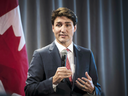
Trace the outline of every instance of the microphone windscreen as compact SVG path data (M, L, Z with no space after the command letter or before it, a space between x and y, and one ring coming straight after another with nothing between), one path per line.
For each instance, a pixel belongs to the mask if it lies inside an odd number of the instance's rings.
M61 60L61 66L65 66L66 62L67 52L67 50L62 50L61 53L61 57L62 55Z
M62 56L67 55L67 50L65 49L61 51L61 54Z

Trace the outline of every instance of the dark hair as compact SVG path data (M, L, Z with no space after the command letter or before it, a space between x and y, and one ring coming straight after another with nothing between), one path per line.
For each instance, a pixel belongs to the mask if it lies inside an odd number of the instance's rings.
M52 12L51 21L52 25L54 25L54 21L56 18L56 17L60 16L58 17L64 16L72 20L74 25L74 27L77 23L78 22L77 17L72 10L69 9L64 7L61 7L57 9Z

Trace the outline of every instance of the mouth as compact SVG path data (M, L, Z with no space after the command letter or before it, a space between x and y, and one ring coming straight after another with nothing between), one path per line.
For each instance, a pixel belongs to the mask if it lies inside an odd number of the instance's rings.
M68 35L65 34L59 34L60 37L64 38Z

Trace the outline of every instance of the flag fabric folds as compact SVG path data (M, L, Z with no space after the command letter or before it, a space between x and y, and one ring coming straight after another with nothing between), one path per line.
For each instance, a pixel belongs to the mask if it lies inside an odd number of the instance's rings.
M25 82L27 78L28 64L28 60L27 56L25 40L22 27L21 21L19 8L18 1L16 0L0 0L0 82L1 82L4 89L6 93L14 94L18 96L25 96L24 92Z

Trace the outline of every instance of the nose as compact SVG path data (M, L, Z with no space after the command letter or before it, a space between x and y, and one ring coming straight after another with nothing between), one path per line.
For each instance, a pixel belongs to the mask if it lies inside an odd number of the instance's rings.
M66 32L66 26L62 26L61 28L61 32Z

